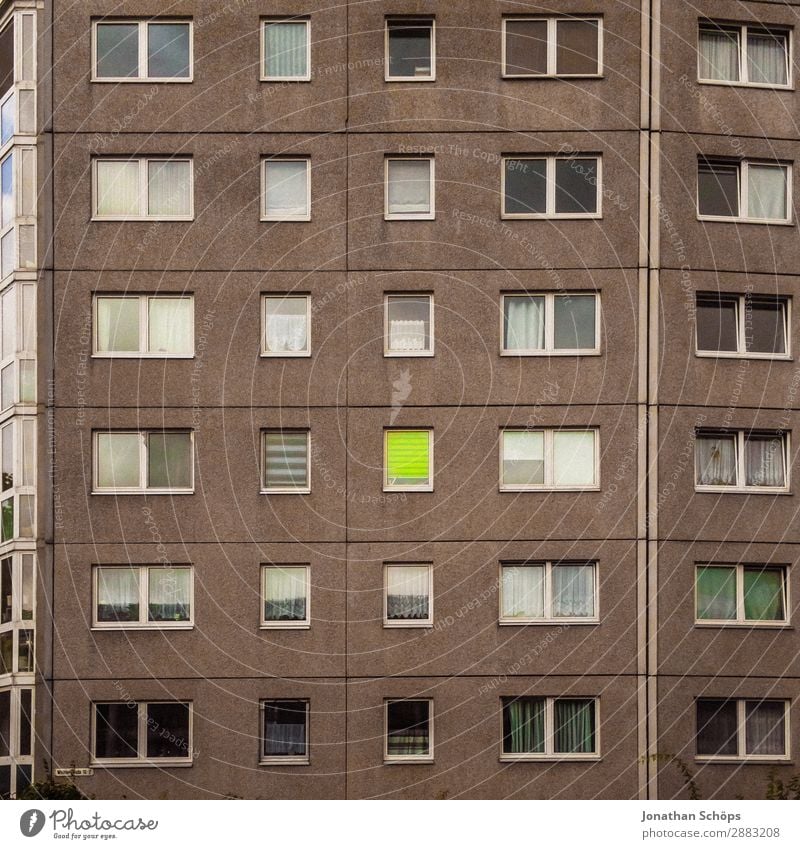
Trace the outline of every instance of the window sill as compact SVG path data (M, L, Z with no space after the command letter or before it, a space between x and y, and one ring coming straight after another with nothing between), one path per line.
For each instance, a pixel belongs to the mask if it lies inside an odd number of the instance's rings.
M268 623L262 622L259 626L260 630L268 631L281 630L309 630L311 626L309 622L297 623L284 622Z
M285 756L281 757L263 758L259 760L259 766L305 766L310 765L310 758L307 756Z
M504 80L535 80L584 79L590 80L595 79L603 79L605 75L602 71L598 73L572 74L512 74L502 73L500 77Z
M403 757L397 756L399 757L384 757L384 765L431 765L435 763L433 756L416 757L412 756Z
M542 213L520 214L510 214L501 212L501 220L598 220L603 218L602 212L590 213L570 213L552 214Z
M694 760L698 763L723 764L743 764L747 763L758 764L793 764L794 762L791 756L746 756L742 757L738 756L695 756Z
M722 216L706 216L698 214L696 219L700 222L715 223L729 223L778 226L794 227L794 223L791 219L787 220L757 219L752 219L744 217Z
M134 768L171 768L176 767L185 768L193 766L193 761L184 759L159 759L132 761L125 761L121 759L117 762L110 760L90 760L90 767L101 769Z
M578 762L597 762L602 760L601 754L544 754L542 755L500 755L499 761L506 763L529 763L544 762L548 763L561 762L575 763Z
M136 496L151 495L195 495L194 489L182 489L178 490L164 489L122 489L118 490L104 489L93 489L90 494L100 496L127 496L132 495Z
M311 357L311 351L303 352L278 352L280 353L266 352L262 351L259 357L266 359L302 359Z
M600 619L587 617L573 618L563 617L565 618L541 619L499 619L498 623L500 627L511 626L519 626L526 627L530 626L555 625L596 625L600 624Z
M259 77L259 81L265 83L308 83L312 81L311 75L300 77L299 76L293 77L269 77L263 76Z
M191 631L195 627L194 623L167 623L144 623L140 624L134 623L127 623L115 625L109 624L96 623L92 625L90 630L98 632L146 631Z
M263 216L260 218L260 222L271 223L281 222L286 223L296 223L311 222L311 215L306 216L287 216L283 217L279 216Z
M422 487L385 486L384 484L382 491L389 493L397 492L414 493L430 493L434 491L433 485Z
M145 352L95 352L91 355L92 359L101 360L126 359L131 360L191 360L195 358L195 353L187 354L155 353Z
M601 356L602 352L598 349L594 350L573 349L575 350L539 350L523 351L501 350L500 355L502 357L574 357Z
M384 350L384 358L434 358L434 351L421 351L417 352L411 351L388 351Z
M406 629L413 628L427 630L431 630L433 627L433 621L398 621L384 620L383 627L387 629Z
M695 357L705 359L719 359L769 361L792 361L793 357L789 354L770 354L727 352L699 351L695 351Z
M96 77L92 76L90 82L92 83L117 85L121 83L126 84L149 84L153 83L186 84L194 82L193 76L183 78L171 77L157 78L159 77L122 77L118 78L110 77Z
M794 493L787 489L768 488L746 487L705 486L699 486L695 485L695 493L718 494L762 495L775 495L790 496Z
M500 493L529 493L572 492L597 492L601 491L600 485L578 486L565 487L545 486L515 487L508 487L500 485L499 490Z
M184 216L164 217L152 216L154 217L137 216L104 216L102 217L92 216L90 220L94 223L147 223L162 222L166 223L175 222L190 222L194 221L194 214Z
M385 76L384 81L387 83L429 83L437 81L435 74L428 76L419 76L397 77L393 77Z
M697 83L702 85L719 86L727 88L739 88L760 89L772 91L794 91L794 85L791 83L785 85L781 84L753 83L738 81L713 80L697 78Z
M429 214L422 214L418 215L410 214L406 215L396 214L390 214L386 213L384 216L384 221L431 221L435 220L435 213Z
M295 489L261 489L259 494L266 495L306 495L311 493L311 488L297 488Z
M695 620L694 625L697 628L710 629L721 629L768 630L770 631L781 630L795 631L795 628L788 622L745 622L702 620Z

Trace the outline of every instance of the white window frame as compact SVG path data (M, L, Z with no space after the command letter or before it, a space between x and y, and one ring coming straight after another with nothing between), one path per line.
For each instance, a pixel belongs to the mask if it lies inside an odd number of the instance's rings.
M503 742L502 725L505 706L501 698L500 762L531 761L596 761L601 759L600 698L596 696L580 695L565 695L557 697L532 694L526 694L518 696L507 696L508 699L523 698L545 700L545 751L541 753L506 753L503 749ZM592 700L595 708L594 725L594 736L595 748L594 752L562 753L555 751L555 703L561 700L565 701L586 700Z
M289 427L279 428L265 428L261 430L261 457L260 494L285 494L296 495L311 494L311 447L310 428L293 428ZM306 437L306 469L307 483L306 487L269 487L265 486L266 466L266 437L267 433L294 434L304 433Z
M311 221L311 161L310 156L266 156L261 159L261 209L260 220L267 222L306 222ZM306 166L306 213L302 215L270 215L267 211L267 172L268 164L277 162L304 162Z
M384 78L385 82L413 82L420 83L436 81L436 21L435 16L422 14L418 16L413 15L403 16L386 16L384 26L384 65L385 71ZM424 76L390 76L390 40L389 36L391 25L401 26L405 23L430 20L431 35L430 40L430 60L431 74Z
M100 359L193 359L195 355L194 348L195 329L194 324L194 295L182 293L134 294L123 292L95 292L92 299L92 315L94 328L92 357ZM192 307L190 311L190 335L193 342L193 349L191 353L154 352L149 350L149 302L162 299L179 299L191 301ZM131 352L100 351L98 337L99 331L98 304L101 299L139 300L139 350Z
M192 156L180 156L96 156L92 158L92 221L116 221L120 222L137 221L194 221L194 169ZM150 162L179 162L189 162L189 203L190 209L187 214L173 216L148 214L148 167ZM101 215L97 212L98 208L99 189L97 167L99 162L110 162L108 161L129 162L136 162L139 167L139 181L138 185L139 215Z
M10 799L16 798L17 793L24 789L17 785L17 767L30 767L31 781L35 780L34 771L34 755L36 748L35 740L36 728L35 724L36 710L36 688L32 684L15 684L9 683L0 686L0 693L9 693L9 734L8 745L9 753L0 757L0 767L10 768ZM22 705L22 691L29 691L31 697L29 718L30 722L30 754L20 755L21 741L21 729L23 712Z
M430 764L434 762L434 699L423 697L386 697L384 701L384 727L383 731L384 745L384 763L388 764L397 763L411 763ZM389 754L388 748L389 736L389 724L388 719L389 705L403 701L428 702L428 716L429 738L428 752L420 755L397 755Z
M501 157L501 220L553 219L571 220L592 219L601 219L603 215L603 156L599 153L578 152L566 155L554 154L506 154ZM596 192L596 211L588 213L557 213L555 209L556 197L556 161L593 159L597 162ZM505 212L506 188L506 164L509 160L518 161L546 161L546 211L542 213L509 213Z
M310 699L302 697L293 698L289 697L280 697L278 698L265 698L260 700L259 705L260 719L259 742L259 765L310 765ZM267 703L273 704L281 702L305 702L306 713L305 732L305 755L264 755L265 733L265 707Z
M792 360L791 332L792 324L792 298L788 296L769 296L769 300L779 304L783 309L785 353L751 352L746 350L747 312L747 304L760 301L759 296L751 293L743 294L732 292L703 292L697 291L695 303L702 299L722 301L727 300L736 300L737 336L737 351L717 351L699 348L698 325L695 321L695 355L700 358L733 359Z
M697 30L697 82L706 85L713 85L782 90L794 90L793 74L793 27L789 26L750 25L708 20L699 20ZM786 39L787 48L786 53L786 84L750 82L748 78L749 71L747 58L748 42L748 33L751 29L758 34L768 34L773 37L782 37ZM738 62L739 80L721 80L701 77L701 61L700 36L704 30L710 32L727 31L736 33L738 40Z
M600 623L599 602L599 574L598 561L594 560L532 560L524 561L502 560L499 565L499 608L498 621L501 626L519 626L563 623L573 625L591 625ZM593 589L594 615L590 617L570 617L553 615L553 584L552 571L560 565L579 565L584 566L593 565ZM503 610L503 576L505 567L525 567L540 566L544 568L543 590L544 596L544 615L540 617L503 617Z
M91 743L90 764L107 768L116 767L167 767L192 766L194 753L193 746L193 701L189 699L168 699L134 700L137 707L138 724L137 747L138 756L134 758L100 758L96 756L97 708L99 704L127 704L131 703L117 699L91 701ZM188 756L180 758L147 758L147 706L155 704L186 704L188 708L188 738L187 742Z
M92 567L92 630L190 630L194 628L195 605L194 596L194 569L190 564L151 564L147 565L131 564L97 564ZM130 569L137 570L139 574L139 622L100 622L97 615L99 600L99 575L101 569ZM190 574L189 591L190 617L188 621L174 622L161 622L149 621L149 585L151 572L165 569L181 569L188 570Z
M311 356L312 349L311 330L311 323L312 315L310 294L289 292L263 292L261 298L261 320L262 324L261 335L261 357L272 358L307 358ZM269 299L283 300L296 299L306 299L306 349L302 351L287 351L273 352L267 349L266 339L267 329L267 303Z
M426 492L432 492L434 488L434 429L425 427L384 427L383 448L383 491ZM429 456L428 460L429 476L428 483L417 485L404 485L390 484L388 477L388 434L396 431L405 432L428 432L428 442Z
M785 160L774 160L752 159L730 160L720 157L699 157L696 178L696 210L697 220L702 221L779 225L793 226L793 163ZM749 169L750 165L778 167L786 169L786 193L785 202L788 217L781 219L752 218L742 212L749 209ZM703 165L714 167L736 167L737 174L739 214L735 216L724 216L704 214L700 212L700 172Z
M506 357L597 356L601 354L601 298L599 292L588 290L564 291L566 292L508 291L501 294L500 327L500 355ZM595 348L569 349L555 347L555 300L561 297L595 296ZM541 349L505 349L505 334L506 300L516 298L530 298L540 297L545 299L545 347Z
M28 540L36 538L37 517L36 512L36 485L37 445L36 418L18 415L10 416L6 415L0 425L0 439L7 430L10 430L13 449L12 465L14 478L12 485L0 493L0 506L8 500L13 500L14 519L11 537L0 541L0 546L7 546L14 540ZM23 499L32 499L33 504L31 520L30 533L23 535L22 530L28 530L22 527L23 509ZM26 466L29 473L34 474L26 480Z
M306 563L266 563L261 565L260 628L271 630L308 630L311 626L311 586L310 565ZM305 604L306 616L304 620L266 620L264 614L264 609L266 601L267 571L275 569L305 569Z
M259 60L260 64L259 75L259 80L263 82L310 82L312 78L311 53L311 21L310 17L297 16L299 17L261 17L260 22L260 47ZM266 74L266 26L276 24L288 24L304 24L306 29L306 74L302 76L270 76Z
M774 564L698 562L695 566L694 593L694 624L698 627L745 627L749 629L780 628L789 625L791 612L790 599L789 567L784 564ZM782 573L782 599L784 618L780 620L766 620L746 619L745 614L744 585L744 574L746 569L761 569L766 568L775 570L780 569ZM735 619L704 619L698 617L698 579L700 570L706 568L718 568L735 569L736 610L737 614Z
M386 292L384 296L384 357L396 358L419 357L433 357L435 353L435 342L434 321L435 311L434 294L427 292ZM430 346L429 350L411 351L394 351L389 346L390 332L389 305L390 299L399 299L404 298L418 301L427 298L429 305L429 336Z
M568 492L572 491L579 492L600 490L600 458L599 427L538 427L534 428L518 427L504 427L500 429L499 448L499 488L501 492L550 491ZM503 438L504 433L544 433L544 483L540 484L514 485L508 485L503 482L503 463L504 459L503 450L504 445ZM554 453L554 433L592 433L594 437L594 484L579 486L559 486L555 484Z
M744 429L718 430L709 428L696 431L696 439L705 437L714 438L725 436L736 436L736 444L737 483L733 485L705 485L697 483L699 469L697 447L695 446L694 488L696 492L701 492L757 494L772 494L789 493L791 484L791 435L789 431L777 431L773 432L756 430L750 431ZM779 487L762 487L745 484L746 476L745 443L748 435L769 437L782 440L782 456L784 472L784 485Z
M385 562L383 566L383 628L430 628L433 624L434 619L433 608L434 597L433 592L433 564L422 562ZM388 619L388 578L389 570L394 567L426 567L428 575L428 615L425 619L405 620Z
M502 57L501 74L504 79L521 79L600 78L604 75L603 60L604 42L603 15L504 15L502 19L501 40L501 53ZM577 74L565 73L557 74L557 25L558 21L589 21L597 23L598 32L598 71L594 73L583 73ZM534 22L543 21L547 22L547 72L543 74L515 74L507 72L507 23L512 22Z
M752 762L766 763L791 761L791 701L780 697L748 698L749 697L733 698L718 696L705 695L695 700L695 762L725 762L729 763ZM737 755L702 755L697 753L697 738L699 731L697 720L697 704L701 701L736 701L737 713ZM753 702L760 703L764 701L784 702L784 755L755 755L746 753L746 702Z
M94 430L93 435L93 482L92 495L148 494L194 494L195 472L195 444L194 431L190 429L178 428L171 428L151 429L110 429ZM148 436L152 434L159 435L165 433L178 433L189 434L191 453L191 486L184 488L147 487L148 463ZM98 464L99 456L98 442L100 434L134 434L139 436L140 449L139 454L139 475L140 485L136 487L101 487L98 483L99 468Z
M194 23L192 18L153 17L144 19L116 18L93 19L92 26L91 83L140 83L144 82L177 83L185 84L193 82L194 58L193 44L194 40ZM98 25L111 24L134 24L138 24L138 75L134 77L102 77L97 75L97 33ZM148 75L149 28L150 24L183 24L189 26L189 59L188 63L189 73L187 77L152 77Z
M434 220L436 216L435 199L435 155L414 156L392 155L384 156L384 220L392 221ZM399 161L421 161L429 161L429 186L430 210L426 213L391 213L389 205L389 172L390 162Z

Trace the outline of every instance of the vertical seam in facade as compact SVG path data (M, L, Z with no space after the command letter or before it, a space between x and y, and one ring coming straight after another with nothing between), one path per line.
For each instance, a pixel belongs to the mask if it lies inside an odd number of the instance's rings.
M349 603L349 448L349 356L344 365L345 417L345 468L344 475L345 507L345 517L344 578L345 582L344 629L345 652L344 659L344 798L349 799L349 750L350 746L349 733ZM349 127L350 84L349 77L350 35L349 20L350 0L345 0L345 123L344 131L345 147L345 273L345 318L347 349L349 351L349 272L349 192L350 188Z

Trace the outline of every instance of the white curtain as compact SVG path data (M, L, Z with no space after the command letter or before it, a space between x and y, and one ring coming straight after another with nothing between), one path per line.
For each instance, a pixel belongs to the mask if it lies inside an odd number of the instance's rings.
M506 431L502 435L503 484L510 485L544 484L544 434L540 431Z
M595 435L593 431L557 431L554 435L554 481L557 486L592 486L595 482Z
M426 349L425 321L421 320L398 320L392 319L390 323L390 332L389 347L391 351L420 351Z
M785 755L785 703L777 701L763 702L746 702L746 753L754 755Z
M748 214L750 218L784 220L787 216L786 204L787 194L787 179L786 168L782 166L762 165L748 165Z
M430 160L424 159L417 160L390 160L388 164L388 198L389 214L399 214L429 213L431 208L430 187Z
M138 619L139 591L139 570L132 568L99 568L97 583L98 592L97 607L98 621L106 621Z
M264 615L265 621L301 621L306 619L307 590L306 583L306 568L296 568L270 567L265 570L265 608Z
M149 314L148 323L148 350L153 353L191 354L193 350L192 327L192 318L193 302L191 298L185 297L178 298L159 296L149 298L148 305Z
M102 297L97 299L97 342L98 350L102 352L138 352L140 347L139 330L139 298L120 298Z
M594 602L594 589L595 585L594 566L590 564L583 564L567 565L555 565L552 570L553 596L553 615L567 617L591 617L595 615Z
M295 353L306 351L308 335L307 330L307 302L305 298L266 298L266 349L272 353L289 352Z
M308 216L308 164L306 160L270 160L265 163L266 172L265 185L265 212L267 216L279 218L292 218Z
M187 568L174 569L170 568L149 569L149 621L187 621L190 617L190 598L191 570Z
M191 169L190 163L184 159L175 161L152 161L148 163L148 214L154 216L178 216L189 215L191 211L190 195Z
M404 620L427 619L429 615L429 593L430 583L428 566L409 565L411 566L392 566L387 568L387 620Z
M265 76L276 78L302 78L308 76L307 57L307 24L303 22L294 22L272 23L266 22L264 34L265 54Z
M776 37L766 33L748 33L748 47L747 51L748 71L749 82L776 85L783 85L787 83L786 40L783 36Z
M739 77L739 38L737 33L715 30L701 30L699 39L700 57L699 75L701 79L727 81L737 81Z
M96 164L96 176L97 214L101 216L138 216L140 212L139 203L139 163L135 161L99 160Z
M138 433L99 433L97 444L98 448L97 469L98 485L102 487L135 487L140 485L140 438Z
M745 444L746 484L752 486L784 486L783 442L779 437L768 438L749 437Z
M696 464L697 484L702 485L720 486L727 485L732 486L736 485L736 441L734 436L709 437L697 437L696 444Z
M505 311L505 350L543 350L545 345L545 299L541 297L529 296L507 296L504 301Z
M542 618L544 614L544 582L545 566L541 565L530 565L504 566L502 573L502 618Z

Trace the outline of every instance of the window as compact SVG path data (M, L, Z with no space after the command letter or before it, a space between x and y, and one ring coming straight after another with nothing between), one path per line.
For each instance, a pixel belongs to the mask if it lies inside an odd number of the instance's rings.
M791 220L791 165L771 162L718 160L700 158L698 168L698 214L701 219L759 222L786 223Z
M701 21L699 26L698 47L698 81L765 87L790 87L790 31L747 25L718 24L708 21Z
M414 19L410 18L388 18L386 22L386 52L385 77L386 81L435 81L435 20L431 18Z
M95 355L114 357L192 357L194 352L194 304L192 296L149 295L97 295L94 300L95 306Z
M95 615L93 628L131 628L135 627L180 628L192 627L193 619L193 580L191 567L161 566L98 566L94 568L94 581Z
M271 221L309 221L311 200L310 195L310 159L306 157L292 159L287 158L263 159L263 199L262 220Z
M385 161L385 220L419 220L435 218L434 187L434 157L401 158L388 156Z
M385 295L385 338L384 355L396 357L433 356L433 299L431 295L416 294L412 295Z
M304 764L309 763L309 700L295 700L281 699L263 701L261 706L263 721L263 733L261 763Z
M433 463L433 431L429 429L403 430L394 430L390 429L385 431L384 490L418 491L432 491L433 487L432 473Z
M94 67L93 81L123 82L150 81L173 82L190 82L192 77L192 23L187 21L160 19L142 21L114 20L94 21Z
M5 278L17 268L15 227L17 215L16 206L14 155L13 150L0 160L0 187L2 194L2 199L0 203L0 280Z
M594 562L544 562L501 563L500 601L500 624L524 624L551 621L597 622L597 568Z
M786 622L787 600L787 583L785 566L704 564L696 566L696 621L705 624L782 624Z
M293 18L291 19L267 19L262 22L262 50L263 62L261 79L273 81L309 81L311 77L311 59L310 20Z
M578 489L597 488L599 484L598 455L598 431L594 429L541 429L537 430L505 429L500 433L500 489L509 491L539 489Z
M503 18L502 31L503 77L514 77L599 76L602 72L602 18L554 17L520 18Z
M598 699L590 698L515 697L502 699L503 733L502 760L567 759L589 759L599 757L597 728L598 722Z
M570 355L599 353L599 297L593 293L556 294L543 293L539 294L505 294L502 299L502 354L520 356L565 354Z
M310 435L308 430L270 430L263 433L264 446L262 492L269 493L310 493L310 453L309 449Z
M400 563L384 565L384 625L388 627L408 627L427 626L432 624L432 590L433 570L431 564L414 564Z
M0 689L0 799L14 799L30 785L33 765L32 752L33 738L32 729L33 707L33 690L29 687L14 687Z
M190 764L192 760L192 702L166 701L144 702L123 702L95 703L93 707L93 743L92 762L113 765L173 765Z
M2 455L2 479L0 483L0 542L7 542L16 538L35 539L35 490L36 426L34 417L17 417L7 419L0 429L0 444Z
M193 492L193 434L189 431L108 431L95 433L94 489L95 493L178 492Z
M387 762L397 761L410 762L433 762L433 702L429 699L387 699L384 704L385 710L385 750L384 757Z
M309 567L305 565L267 565L262 567L262 587L263 597L262 626L274 628L308 628L310 624L309 585Z
M262 355L277 357L310 357L310 330L311 300L309 295L270 295L263 296L263 340Z
M788 435L782 432L736 431L698 431L696 439L696 490L737 490L785 491L788 487Z
M34 672L35 650L34 613L35 575L35 559L32 553L15 552L6 554L0 561L0 675L30 674Z
M578 154L574 156L504 157L502 176L503 218L561 218L601 217L600 201L601 157Z
M696 750L698 759L741 760L783 760L788 758L787 742L789 703L783 700L713 699L698 699L696 704L697 718Z
M192 160L187 158L162 158L94 158L93 163L94 172L93 191L93 216L95 220L193 220Z
M762 358L789 357L789 299L771 296L733 295L710 293L698 293L696 301L696 329L697 351L698 355L764 357Z

